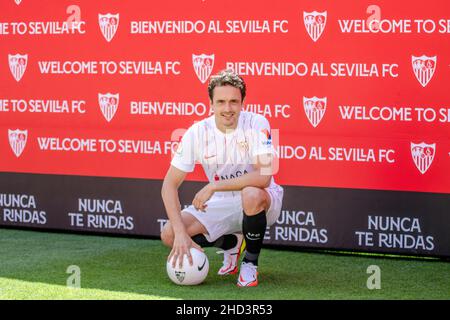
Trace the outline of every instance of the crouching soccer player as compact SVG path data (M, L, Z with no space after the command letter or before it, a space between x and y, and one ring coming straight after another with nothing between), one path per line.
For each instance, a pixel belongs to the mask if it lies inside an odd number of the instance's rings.
M164 244L172 248L168 259L174 258L174 263L182 263L183 255L187 255L189 263L193 264L189 249L213 246L222 248L224 253L223 265L218 274L223 275L237 273L239 257L244 238L246 247L237 282L237 286L258 286L258 260L267 226L272 225L280 215L283 195L283 188L276 184L273 177L275 152L272 145L269 123L265 117L251 112L242 111L247 86L240 76L230 71L226 70L210 78L208 90L213 115L192 125L185 133L175 153L163 183L162 197L169 220L163 228L161 238ZM193 171L196 163L201 164L209 181L195 196L190 207L181 210L178 189L188 173Z

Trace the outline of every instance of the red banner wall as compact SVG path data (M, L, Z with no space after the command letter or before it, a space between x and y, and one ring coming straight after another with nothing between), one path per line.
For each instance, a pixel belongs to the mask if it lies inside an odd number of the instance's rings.
M248 84L247 108L265 115L280 133L279 143L287 153L282 159L277 181L290 185L440 192L450 193L449 97L446 91L449 74L449 38L450 26L447 1L432 0L427 3L406 1L378 1L375 7L368 1L284 1L280 2L240 1L167 1L157 4L145 1L112 2L108 1L12 1L2 1L0 26L1 131L0 148L4 151L0 161L2 171L162 179L168 164L170 155L164 142L170 141L172 131L189 125L209 114L206 86L196 74L193 63L193 55L210 55L213 66L207 73L230 67L241 73ZM117 109L110 122L102 113L99 103L99 94L119 94ZM324 115L318 110L315 120L309 121L303 100L314 97L326 99ZM27 140L19 157L13 153L8 130L24 130ZM8 56L26 55L26 67L18 82L14 77ZM105 22L111 30L117 28L110 40L102 32L98 15L118 15ZM424 57L416 77L413 65L414 57ZM420 170L415 158L428 159ZM414 152L411 144L427 144L418 147ZM193 179L203 179L199 172Z
M167 1L156 4L142 0L119 3L108 1L80 1L74 7L70 1L23 1L17 4L13 0L2 2L0 64L2 109L0 148L5 151L0 163L3 171L122 177L163 178L169 159L168 150L152 151L142 149L170 140L172 130L186 127L209 113L206 85L195 74L192 55L211 55L213 66L211 73L229 66L243 75L248 84L247 108L267 115L273 128L280 128L280 145L297 150L291 159L289 153L282 159L278 179L282 184L415 191L450 192L450 177L447 173L450 159L449 131L450 111L447 84L449 73L449 4L445 1L430 1L425 7L422 2L398 1L379 1L375 7L369 1L321 1L246 2L236 1ZM317 126L308 120L303 98L326 98L325 112ZM105 93L119 94L117 111L109 122L101 112L98 95ZM27 134L26 146L18 157L11 150L8 130L24 130ZM117 16L116 32L109 42L102 32L98 16L110 13ZM26 55L27 64L20 81L16 81L7 56L17 54ZM425 56L431 66L427 76L416 77L412 59ZM414 160L411 144L429 144L428 148L417 147L417 156L430 158L424 168L419 169ZM153 105L153 111L137 107L143 102ZM76 146L87 143L86 152ZM64 21L77 21L67 28ZM309 35L308 27L316 30ZM174 103L180 110L173 110Z
M269 243L448 256L448 216L450 185L450 101L448 90L450 75L450 4L446 0L414 1L314 0L293 1L226 1L200 0L155 2L139 0L125 1L5 0L0 3L0 205L3 211L2 225L107 232L157 236L165 218L159 195L160 182L168 168L172 150L183 131L196 121L210 115L207 87L208 76L229 67L242 75L248 87L245 109L263 114L270 122L280 158L280 169L275 179L286 188L282 215L265 239ZM80 203L106 201L124 206L120 214L133 223L122 231L114 212L80 212ZM199 184L191 181L206 181L198 167L181 195L186 205ZM109 224L83 225L83 217L108 218ZM379 236L379 243L371 243L374 236ZM302 220L309 215L310 226Z

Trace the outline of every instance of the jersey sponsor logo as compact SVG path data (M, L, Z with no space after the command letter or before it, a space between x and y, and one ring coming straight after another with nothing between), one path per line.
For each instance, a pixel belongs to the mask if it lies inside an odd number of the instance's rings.
M202 83L205 83L210 76L213 69L214 63L214 54L208 55L204 54L198 55L192 54L193 67L198 78Z
M118 28L119 22L119 14L113 14L107 13L109 14L98 14L98 20L100 29L105 39L109 42L112 40L115 35Z
M246 170L242 171L238 170L233 174L223 174L219 176L216 172L213 177L214 181L225 180L232 179L243 175L248 173L248 171Z
M434 75L436 69L437 61L437 56L429 57L424 55L420 57L412 56L412 65L414 73L417 79L422 86L425 87L428 85Z
M9 128L8 132L9 142L12 150L16 156L16 157L20 157L25 147L27 140L28 131L26 130L20 130L18 129L14 130L10 130Z
M313 97L311 98L303 97L303 104L305 112L309 121L312 125L315 129L316 128L323 118L324 115L326 111L327 101L327 97L323 98Z
M118 109L119 99L119 94L113 94L109 93L105 94L100 94L99 92L98 97L99 105L103 115L108 122L110 122L116 113L117 109Z
M436 144L427 144L423 142L418 144L411 143L411 154L414 162L418 170L423 174L427 172L431 165L434 159L435 155L436 148Z
M15 0L15 2L17 5L21 5L19 4L23 1L21 0Z
M327 18L327 11L321 12L322 13L316 11L312 12L303 12L304 25L309 35L314 42L318 42L317 41L321 36L326 26Z
M269 130L267 129L262 129L261 132L263 133L265 140L261 142L264 145L271 145L272 141L271 134Z
M17 82L19 82L23 76L27 66L28 56L26 53L25 55L17 54L13 55L9 54L8 57L9 64L10 70L13 76Z

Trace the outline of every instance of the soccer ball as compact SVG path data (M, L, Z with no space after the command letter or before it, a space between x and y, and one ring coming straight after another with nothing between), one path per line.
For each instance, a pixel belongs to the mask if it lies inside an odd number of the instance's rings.
M172 262L173 258L169 261L167 261L166 267L168 276L175 284L182 285L197 285L203 282L208 274L209 268L209 262L207 257L205 253L195 248L191 248L190 251L193 261L193 265L191 266L186 255L184 255L183 260L183 266L181 269L179 266L179 262L178 260L174 269L172 266Z

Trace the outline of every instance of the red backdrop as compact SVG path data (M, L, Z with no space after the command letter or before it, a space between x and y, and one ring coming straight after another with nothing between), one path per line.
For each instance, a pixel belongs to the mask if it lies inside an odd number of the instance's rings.
M447 0L413 1L377 1L377 6L371 6L373 1L233 1L194 0L186 1L64 1L3 0L0 7L0 171L12 172L162 179L169 164L171 133L178 128L185 128L210 113L206 86L197 75L193 63L193 55L209 55L212 59L200 61L207 72L215 73L227 66L241 72L248 85L247 107L262 113L268 118L273 129L279 129L280 169L276 179L284 185L391 190L450 193L450 140L450 110L448 88L450 65L450 4ZM118 103L107 99L115 113L108 121L99 104L99 94L119 94ZM137 114L132 107L144 101L155 107L151 112ZM105 20L105 35L101 29L98 15L119 15ZM54 104L63 106L68 105L64 113L45 109ZM313 97L324 99L321 111L316 103L303 103ZM88 140L87 150L77 151L80 140ZM202 172L197 170L189 179L203 180ZM103 72L102 67L107 61L109 68L117 66L117 71ZM423 57L425 64L413 63L414 57ZM67 30L66 20L78 22ZM11 62L17 54L28 55L21 59ZM197 106L198 114L189 114L192 106ZM23 131L23 135L9 134L16 129ZM148 150L138 149L144 145L157 149ZM76 72L84 62L84 73ZM189 29L192 24L198 28L193 33ZM26 60L26 68L16 67ZM186 112L170 109L175 105ZM102 147L101 140L112 140ZM148 27L137 31L136 25ZM213 63L212 69L207 68L208 61ZM381 107L383 120L378 120ZM67 150L59 150L60 143ZM291 74L292 66L298 69Z

